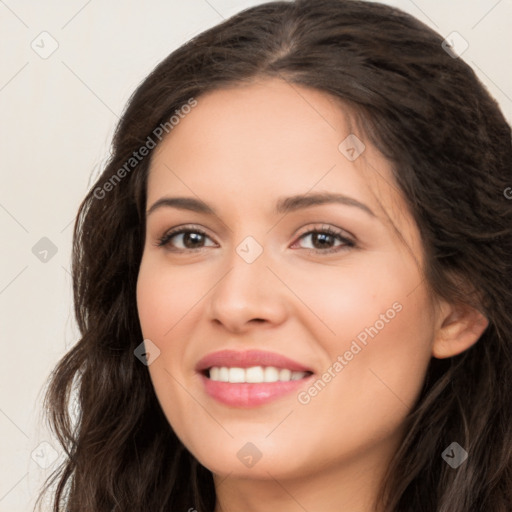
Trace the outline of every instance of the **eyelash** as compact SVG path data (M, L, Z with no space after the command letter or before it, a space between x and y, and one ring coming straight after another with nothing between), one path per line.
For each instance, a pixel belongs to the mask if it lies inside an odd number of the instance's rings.
M356 247L356 243L352 240L342 235L340 232L336 231L329 227L318 229L312 229L300 235L298 241L312 234L323 234L331 236L340 241L343 245L334 247L327 249L304 249L311 253L320 254L328 254L342 251L351 248ZM163 247L168 246L170 241L177 235L189 233L195 233L210 238L205 231L199 228L191 226L185 226L166 232L163 236L158 238L158 241L155 245L159 247ZM203 250L206 247L201 247L193 249L169 249L170 251L179 253L190 252L195 252ZM294 245L298 242L294 242Z

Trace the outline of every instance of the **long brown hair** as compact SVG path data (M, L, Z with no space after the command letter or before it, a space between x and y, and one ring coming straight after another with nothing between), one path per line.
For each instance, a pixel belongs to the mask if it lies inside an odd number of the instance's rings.
M200 103L202 93L261 77L275 77L325 92L353 107L367 137L392 163L397 183L420 230L426 255L424 273L434 295L478 308L490 323L474 347L449 360L432 359L419 401L407 418L407 434L389 469L379 507L392 512L510 512L512 508L512 203L506 192L512 184L511 131L500 110L467 64L445 51L442 37L409 15L385 5L351 0L301 0L263 4L246 10L192 39L162 61L133 94L115 133L110 161L81 204L75 225L72 267L75 311L82 338L59 362L51 377L45 401L49 422L68 456L46 485L54 487L53 512L173 511L195 509L200 512L214 511L215 492L211 473L194 459L174 434L157 401L146 367L133 354L142 339L135 298L136 283L144 242L146 180L151 154L133 163L133 154L192 97ZM455 470L442 459L442 451L455 440L470 454L465 462ZM75 422L69 415L69 402L75 389L81 411Z

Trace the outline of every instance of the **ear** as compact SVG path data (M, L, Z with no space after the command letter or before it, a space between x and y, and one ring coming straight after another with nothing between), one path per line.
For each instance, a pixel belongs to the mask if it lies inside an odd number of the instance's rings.
M441 359L451 357L460 354L476 343L488 326L488 319L480 312L476 309L468 305L457 304L459 305L443 303L439 308L439 325L435 335L432 350L433 357Z

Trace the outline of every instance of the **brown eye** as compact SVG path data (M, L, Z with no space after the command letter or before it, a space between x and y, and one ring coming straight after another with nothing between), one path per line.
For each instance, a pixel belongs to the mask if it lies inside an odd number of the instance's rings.
M159 239L158 246L166 246L171 250L182 251L200 249L207 246L206 242L211 239L202 231L198 229L184 228L169 232ZM208 246L216 245L213 243Z
M320 253L324 253L337 252L355 246L354 242L341 234L341 233L330 228L323 228L325 229L312 230L305 233L298 240L307 240L310 241L301 247L307 249Z

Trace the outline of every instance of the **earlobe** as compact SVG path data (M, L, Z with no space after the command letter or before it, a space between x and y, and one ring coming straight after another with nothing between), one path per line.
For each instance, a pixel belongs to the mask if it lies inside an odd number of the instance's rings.
M436 333L432 349L432 353L433 357L441 359L451 357L460 354L475 344L488 326L489 322L487 318L478 310L468 305L451 305L444 309L444 317Z

